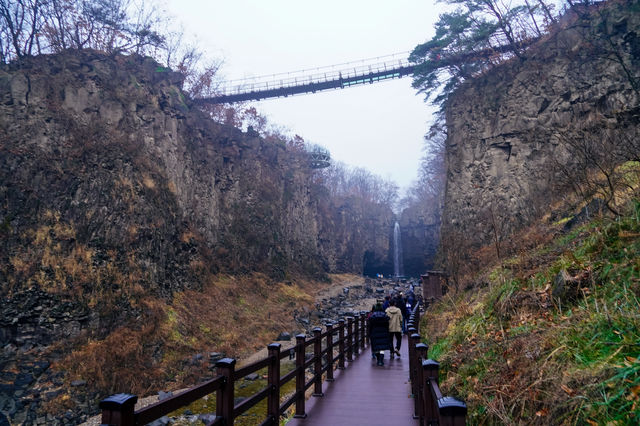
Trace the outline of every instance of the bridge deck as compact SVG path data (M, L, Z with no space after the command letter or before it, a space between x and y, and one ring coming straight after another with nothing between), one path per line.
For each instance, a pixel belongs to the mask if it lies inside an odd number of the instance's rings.
M413 419L414 402L411 396L409 380L408 339L404 335L401 350L402 357L389 360L386 351L384 368L377 366L368 346L345 370L338 370L334 382L325 382L323 386L324 397L312 397L307 403L307 419L292 419L286 426L335 425L365 425L369 426L408 425L418 425L418 421Z
M396 68L379 70L346 76L341 75L333 79L329 79L318 81L309 80L297 82L287 85L265 87L255 90L249 88L233 93L222 94L212 97L194 99L198 103L210 104L233 103L254 100L260 100L269 98L282 97L305 93L313 93L330 89L345 88L363 84L369 84L412 75L415 67L412 65L407 65Z

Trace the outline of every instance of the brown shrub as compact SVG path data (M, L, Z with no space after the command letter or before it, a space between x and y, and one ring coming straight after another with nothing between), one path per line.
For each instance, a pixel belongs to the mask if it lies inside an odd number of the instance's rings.
M149 298L140 303L145 313L137 325L119 327L108 335L104 340L90 340L74 350L53 368L68 371L67 379L71 380L80 379L86 380L93 387L107 393L119 392L125 389L132 393L145 394L152 388L162 382L165 378L165 374L161 365L153 362L153 353L158 346L162 345L165 335L162 325L166 318L166 306L162 301Z

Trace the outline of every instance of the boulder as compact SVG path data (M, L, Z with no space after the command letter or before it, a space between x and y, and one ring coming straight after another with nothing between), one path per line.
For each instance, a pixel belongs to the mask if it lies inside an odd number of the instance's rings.
M173 394L170 390L169 392L159 391L158 394L158 400L161 401L165 400L173 396Z
M580 294L580 281L570 275L567 271L563 269L558 273L554 279L552 287L552 297L564 303L574 302Z
M276 340L279 341L290 341L291 339L291 334L287 332L281 332L278 336Z

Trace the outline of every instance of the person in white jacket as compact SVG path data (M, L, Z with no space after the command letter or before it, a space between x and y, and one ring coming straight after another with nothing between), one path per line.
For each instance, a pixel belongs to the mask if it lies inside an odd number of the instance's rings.
M391 342L391 359L394 355L394 351L397 356L400 356L400 352L402 337L402 329L403 317L401 309L397 307L394 298L390 302L390 306L384 311L390 319L389 322L389 329ZM395 351L393 349L393 341L394 335L396 340Z

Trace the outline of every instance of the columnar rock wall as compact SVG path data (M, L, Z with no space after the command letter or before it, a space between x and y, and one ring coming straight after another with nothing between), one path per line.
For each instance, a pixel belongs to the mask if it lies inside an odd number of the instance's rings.
M434 263L439 242L439 234L440 228L439 215L432 211L438 209L421 209L420 206L413 206L403 211L399 221L400 225L403 251L404 272L406 276L417 277L429 270L433 268Z
M597 122L604 122L611 127L634 133L638 127L640 112L640 7L636 0L622 0L600 4L576 14L570 12L551 34L527 52L525 60L513 60L467 82L450 98L446 110L448 136L446 148L447 174L443 234L459 236L475 243L490 242L494 228L504 235L544 213L549 206L556 181L554 164L572 165L562 140L576 135L576 130L586 128ZM588 16L588 20L582 20L579 15Z
M93 52L76 52L63 55L38 57L0 69L2 149L0 193L3 197L2 214L7 248L18 242L27 244L33 239L27 231L45 225L74 234L74 242L87 242L92 250L136 251L136 264L146 264L150 280L167 290L183 287L179 277L196 251L207 252L211 262L231 270L270 270L277 274L296 268L313 272L361 272L364 250L374 250L379 257L385 255L390 241L369 236L371 226L381 226L385 236L393 213L384 208L364 213L357 206L337 205L316 191L311 179L313 172L304 153L288 150L283 143L264 141L256 135L214 123L193 107L180 90L181 76L160 67L150 59L117 56L109 57ZM322 200L329 211L318 211ZM348 240L353 240L353 247L346 247Z
M105 330L135 312L127 308L132 300L146 294L167 297L177 290L200 287L210 273L261 271L281 280L291 273L322 276L328 272L362 272L365 252L372 252L377 262L383 262L388 251L392 214L390 208L352 205L327 198L315 182L305 153L287 148L284 143L265 141L254 133L215 123L193 106L181 91L181 76L160 67L151 59L134 56L108 56L91 50L25 59L19 64L0 66L0 296L19 301L21 292L34 290L71 303L69 320L85 326L90 322L85 313L75 318L74 312L85 312L88 306L96 308ZM4 318L0 322L0 344L15 342L21 335L38 336L21 326L21 319ZM63 328L47 330L49 340L65 337ZM116 303L121 310L116 316L107 307ZM50 315L46 302L40 316Z

